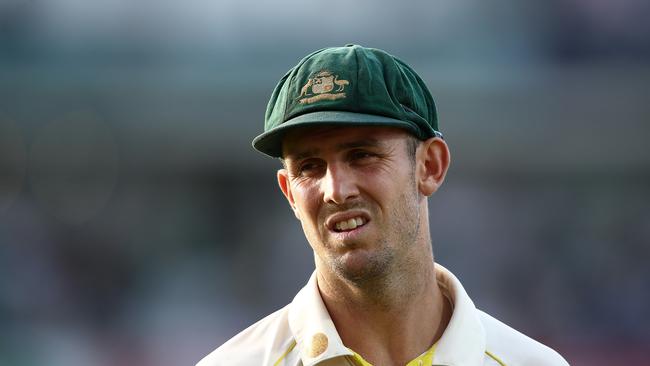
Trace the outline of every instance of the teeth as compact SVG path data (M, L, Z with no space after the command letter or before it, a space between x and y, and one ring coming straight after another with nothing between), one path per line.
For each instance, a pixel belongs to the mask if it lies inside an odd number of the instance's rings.
M357 218L353 218L343 221L339 222L335 224L335 228L340 231L356 229L355 228L364 224L364 220L360 217L355 217Z

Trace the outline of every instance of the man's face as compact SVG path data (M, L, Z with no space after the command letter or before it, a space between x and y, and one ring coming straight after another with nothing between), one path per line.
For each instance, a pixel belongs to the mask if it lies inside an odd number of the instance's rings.
M355 282L363 281L384 275L409 257L420 229L420 200L427 198L419 194L416 182L413 158L408 154L409 135L401 130L387 127L325 127L301 129L288 134L284 139L283 154L286 167L278 172L279 183L301 224L305 234L316 255L317 268Z

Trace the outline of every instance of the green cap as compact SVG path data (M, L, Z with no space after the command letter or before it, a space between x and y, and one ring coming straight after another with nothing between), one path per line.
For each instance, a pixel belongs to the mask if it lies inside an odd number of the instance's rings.
M283 134L295 127L327 125L360 126L391 126L403 128L421 140L443 135L438 131L437 114L433 99L423 80L405 63L382 50L352 45L321 49L305 57L282 78L276 87L266 109L264 132L253 140L253 148L272 157L281 157Z

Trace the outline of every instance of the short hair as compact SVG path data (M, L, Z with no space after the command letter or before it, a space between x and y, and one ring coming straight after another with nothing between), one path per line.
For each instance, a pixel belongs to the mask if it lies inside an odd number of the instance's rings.
M407 153L410 158L412 162L412 164L415 164L416 158L416 152L421 142L421 140L420 140L414 136L409 134L407 138L406 145Z

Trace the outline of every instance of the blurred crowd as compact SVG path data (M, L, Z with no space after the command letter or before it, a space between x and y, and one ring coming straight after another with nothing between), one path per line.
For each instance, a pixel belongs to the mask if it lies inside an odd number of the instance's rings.
M191 365L239 330L289 302L313 270L313 257L299 226L277 188L274 174L280 163L253 152L249 142L262 128L264 108L274 84L302 55L321 47L354 43L383 48L407 60L426 80L439 107L440 125L452 152L451 170L443 188L430 201L435 259L458 274L477 306L561 351L572 365L648 364L650 272L644 261L650 256L650 154L647 145L650 115L647 86L650 81L650 5L643 1L558 0L546 2L504 0L488 3L474 1L397 3L373 2L307 4L290 1L254 4L203 1L148 3L9 0L0 3L0 366Z

